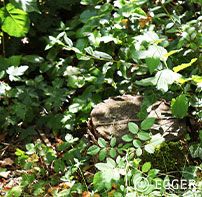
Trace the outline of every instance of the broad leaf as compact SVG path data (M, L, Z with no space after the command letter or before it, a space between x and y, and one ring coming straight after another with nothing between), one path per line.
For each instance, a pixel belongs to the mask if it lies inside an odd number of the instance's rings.
M40 13L40 12L37 6L37 0L10 0L11 3L17 7L25 11L26 12L35 12L33 11Z
M21 37L25 36L28 33L29 29L30 21L28 15L25 11L18 9L13 5L11 3L7 3L5 10L4 8L2 8L4 13L6 13L6 17L2 20L2 30L10 35L10 36Z
M148 118L147 118L141 122L141 128L142 130L146 130L150 129L153 125L155 121L155 118L150 117Z
M195 158L200 158L202 161L202 146L199 144L194 144L190 146L189 150L190 152L192 157Z
M150 45L148 49L144 51L141 51L137 52L137 55L139 59L154 58L158 58L162 60L162 61L166 61L168 59L165 56L166 53L167 55L167 50L164 48L160 46L156 45Z
M155 70L160 64L160 59L159 58L151 57L150 58L146 58L146 63L148 67L150 73L152 74Z
M162 91L163 92L167 92L168 90L169 85L173 84L176 81L182 76L178 74L169 69L165 69L161 71L158 71L156 75L155 76L156 81L157 89Z
M151 144L147 144L146 146L145 144L145 149L148 153L153 154L155 150L155 146Z
M178 118L183 118L187 115L189 104L188 97L187 99L186 95L183 94L179 96L175 99L172 99L171 106L171 110L173 115Z
M9 67L6 71L8 75L9 73L9 77L10 81L15 81L19 80L19 77L17 76L20 76L24 74L24 73L28 68L28 66L24 66L16 67L13 66Z

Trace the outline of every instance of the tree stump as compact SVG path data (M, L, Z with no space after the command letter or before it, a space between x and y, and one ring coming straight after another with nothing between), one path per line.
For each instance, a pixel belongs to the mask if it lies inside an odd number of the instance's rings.
M102 137L108 140L114 135L118 141L121 141L121 137L129 132L128 127L128 122L134 122L139 125L141 121L138 119L137 114L139 111L144 97L141 96L122 95L124 96L119 96L105 100L101 103L97 104L91 112L90 117L88 124L89 133L93 141L98 139L98 137ZM181 139L186 131L186 123L182 120L177 119L172 117L171 110L170 112L170 107L166 102L162 101L158 101L148 108L148 116L156 118L155 124L151 127L152 134L161 133L165 139L165 140L170 141L175 141Z

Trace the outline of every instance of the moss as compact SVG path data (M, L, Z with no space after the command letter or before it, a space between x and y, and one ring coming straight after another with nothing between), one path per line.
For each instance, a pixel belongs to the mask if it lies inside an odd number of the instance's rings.
M165 142L156 150L154 154L150 154L146 153L143 158L144 161L149 161L152 163L152 167L160 170L161 172L162 173L177 172L181 171L184 166L186 163L186 158L187 152L181 144L180 142Z

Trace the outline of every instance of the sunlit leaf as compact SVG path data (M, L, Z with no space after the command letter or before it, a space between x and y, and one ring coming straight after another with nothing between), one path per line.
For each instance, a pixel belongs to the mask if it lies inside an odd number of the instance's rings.
M178 72L185 69L185 68L190 67L193 63L197 61L197 58L195 58L190 61L192 62L182 64L175 67L173 69L174 72Z
M17 7L27 12L36 12L40 13L40 12L37 5L37 0L10 0L11 3Z
M25 36L28 33L29 29L30 21L27 13L24 11L17 8L13 5L11 3L7 3L5 10L3 7L2 10L3 12L8 13L4 19L2 21L2 30L10 35L10 36L21 37Z

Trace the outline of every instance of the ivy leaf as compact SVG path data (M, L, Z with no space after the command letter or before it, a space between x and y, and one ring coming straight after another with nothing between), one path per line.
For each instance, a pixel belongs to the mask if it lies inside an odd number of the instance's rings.
M202 146L199 144L194 144L192 145L191 145L189 149L190 153L193 158L198 158L202 159Z
M179 96L175 99L172 99L171 106L171 110L173 115L178 118L183 118L187 115L189 104L188 97L187 99L186 95L183 94Z
M26 12L36 12L40 13L40 12L37 6L37 0L10 0L11 3L17 7L25 11Z
M11 36L17 37L21 37L25 36L28 32L29 31L30 21L27 13L26 12L15 7L15 6L10 3L7 3L5 10L4 8L1 9L1 13L3 11L5 14L5 18L3 18L2 23L2 30L7 33ZM2 13L1 15L1 20L2 18Z

